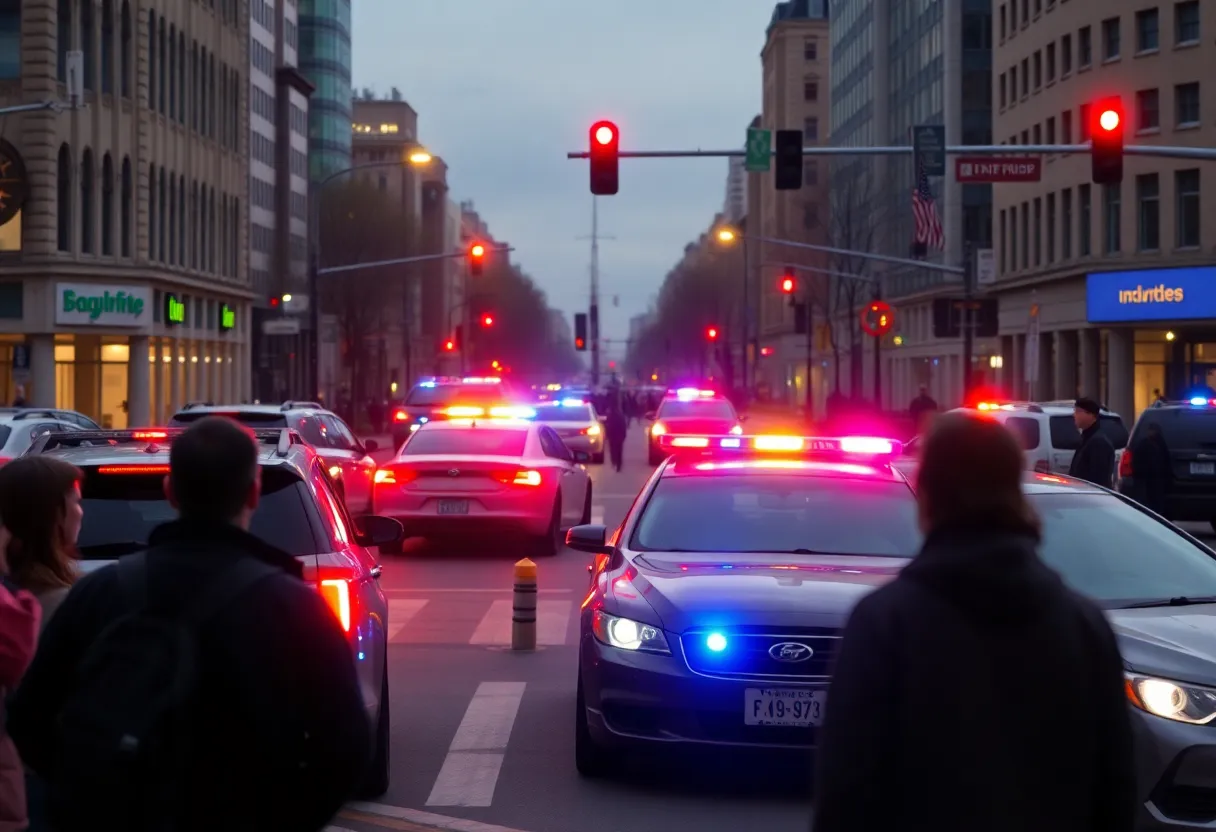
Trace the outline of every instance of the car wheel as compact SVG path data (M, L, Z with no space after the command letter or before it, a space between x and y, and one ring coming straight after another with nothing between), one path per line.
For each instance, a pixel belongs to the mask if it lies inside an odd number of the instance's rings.
M560 496L555 499L553 511L548 530L542 538L537 541L536 553L540 557L554 557L559 553L564 544L564 539L562 535L561 512L561 502Z
M592 464L599 465L603 465L605 462L605 452L601 452L592 455Z
M382 681L379 713L374 740L375 746L367 775L358 795L362 799L372 799L379 798L387 792L390 784L391 726L387 661Z
M599 778L610 772L615 756L594 741L589 730L581 672L577 684L575 724L575 757L576 769L581 776L589 778Z
M590 481L588 481L583 511L579 523L583 525L591 523L592 507L592 491L593 487Z

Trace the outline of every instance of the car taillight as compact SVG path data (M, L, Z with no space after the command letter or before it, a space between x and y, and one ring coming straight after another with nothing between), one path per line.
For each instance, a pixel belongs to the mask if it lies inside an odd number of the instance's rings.
M404 422L409 420L409 415L407 411L401 410L395 410L393 417L394 421L400 422Z
M10 459L12 458L5 457L0 457L0 465L3 465L12 460Z
M597 425L593 425L583 430L582 433L589 436L598 436L601 432L601 428Z
M540 472L533 470L519 470L512 472L507 472L496 475L498 480L507 484L534 487L542 485L542 478Z
M1050 473L1050 466L1047 460L1037 460L1034 465L1034 471L1038 473Z
M1132 476L1132 453L1130 449L1125 449L1120 460L1118 472L1120 477L1128 477Z
M98 467L97 472L103 475L143 475L166 474L170 473L170 465L135 464L133 465L111 465Z
M319 591L337 618L344 631L349 633L351 625L351 603L349 582L344 579L324 579L319 582Z
M160 430L138 430L131 433L134 440L163 440L168 438L168 431Z
M373 478L375 484L405 484L413 480L417 477L417 473L411 469L403 468L380 468L375 473Z

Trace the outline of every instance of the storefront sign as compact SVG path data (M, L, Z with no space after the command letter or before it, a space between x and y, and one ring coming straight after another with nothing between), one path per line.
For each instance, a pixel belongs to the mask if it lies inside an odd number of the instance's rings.
M1092 323L1138 322L1216 319L1216 266L1096 273L1087 274L1087 320Z
M97 284L58 283L56 289L55 323L62 325L85 325L138 327L146 325L145 313L151 306L152 291L149 287L133 286L109 286Z
M235 310L231 308L228 304L221 304L219 308L219 327L221 331L229 331L235 327Z
M185 304L174 295L166 292L165 297L164 318L166 323L170 325L179 325L184 323L186 317Z

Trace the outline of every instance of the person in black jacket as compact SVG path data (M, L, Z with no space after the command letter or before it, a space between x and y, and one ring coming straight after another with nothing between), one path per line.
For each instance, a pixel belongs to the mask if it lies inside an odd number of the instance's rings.
M1101 429L1100 416L1101 407L1095 400L1083 397L1076 400L1074 408L1074 422L1081 433L1080 445L1075 452L1069 468L1069 475L1106 488L1112 488L1115 469L1115 451L1112 443Z
M849 618L836 661L818 741L813 832L1132 832L1137 811L1131 723L1124 691L1123 667L1113 632L1098 607L1071 592L1037 554L1040 523L1022 494L1023 454L1013 434L996 422L960 413L941 416L928 436L917 480L917 501L926 537L920 552L895 579L859 602Z
M166 491L180 518L153 530L145 560L146 608L168 617L189 606L217 576L233 574L233 566L248 559L272 567L197 627L197 694L187 722L193 727L185 777L177 785L176 816L149 828L191 832L221 829L273 829L285 832L320 830L352 795L370 760L371 731L356 676L353 653L330 608L303 579L300 562L246 531L261 493L256 442L244 427L216 416L194 422L172 445ZM75 585L44 632L37 655L9 704L9 730L26 764L47 782L53 827L59 832L116 827L92 807L63 794L64 750L83 737L62 736L61 719L73 697L84 657L106 627L131 613L121 564L94 571Z
M1166 499L1173 476L1170 453L1159 424L1151 423L1147 425L1143 438L1137 441L1134 447L1127 449L1131 454L1131 472L1134 484L1134 496L1147 508L1163 516L1166 509Z

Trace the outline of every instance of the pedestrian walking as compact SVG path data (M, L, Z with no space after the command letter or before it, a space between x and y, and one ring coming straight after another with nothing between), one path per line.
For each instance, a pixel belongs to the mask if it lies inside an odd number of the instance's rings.
M923 434L928 429L929 419L939 411L938 403L929 395L928 388L922 384L919 388L919 395L909 404L909 415L917 435Z
M608 408L605 423L605 437L608 443L610 460L611 464L618 472L622 470L623 460L623 449L628 430L628 420L621 408L620 395L609 395Z
M11 406L17 408L24 408L28 406L26 395L26 391L24 385L18 384L15 388L15 395Z
M1069 469L1069 475L1106 488L1112 487L1115 468L1115 450L1109 438L1102 432L1100 420L1101 406L1095 400L1085 397L1076 399L1074 409L1074 422L1081 434L1080 445L1075 451Z
M232 828L303 832L321 829L352 794L370 759L371 735L348 641L322 597L303 579L299 560L248 533L261 491L257 443L247 430L233 421L210 416L195 423L173 441L165 491L180 517L153 530L148 549L84 576L62 602L9 706L9 730L24 760L48 785L48 812L55 832L106 829L188 832Z
M980 832L1132 832L1137 810L1132 736L1120 652L1108 622L1096 605L1072 593L1037 554L1041 524L1021 491L1024 457L1015 436L998 422L963 413L941 415L928 435L917 477L917 501L925 540L919 554L894 579L859 602L849 619L838 652L819 737L813 832ZM1085 702L1084 708L1060 707L1062 702Z

